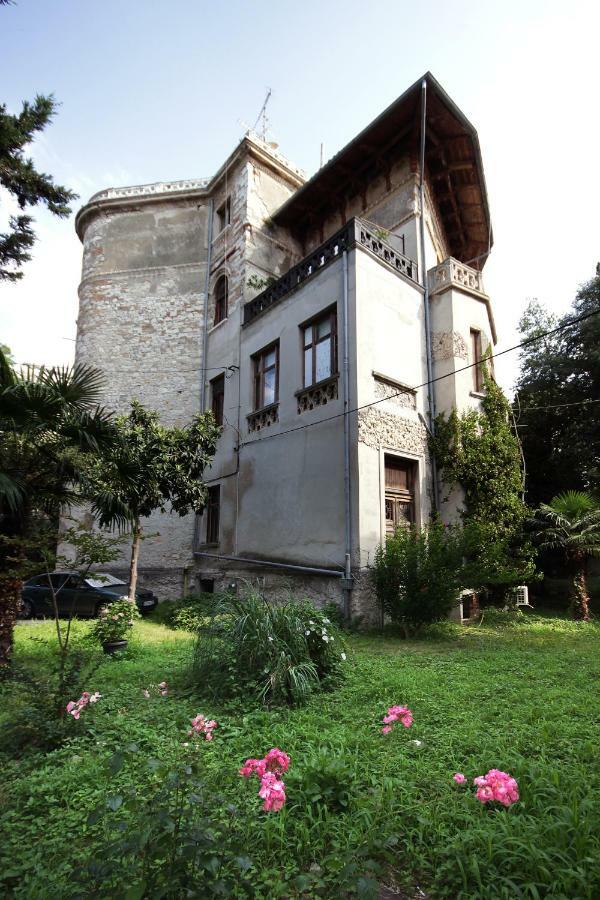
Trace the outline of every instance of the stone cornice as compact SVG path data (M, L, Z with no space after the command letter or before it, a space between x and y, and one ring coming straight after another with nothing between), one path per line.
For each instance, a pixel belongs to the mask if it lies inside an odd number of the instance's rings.
M93 215L113 209L125 210L132 204L136 206L173 200L194 200L211 197L219 187L221 182L236 164L245 157L251 156L273 171L293 187L298 188L305 182L305 173L255 135L246 134L214 176L208 178L179 180L170 182L162 182L119 188L110 188L96 193L90 199L78 212L75 221L75 230L83 243L85 227Z

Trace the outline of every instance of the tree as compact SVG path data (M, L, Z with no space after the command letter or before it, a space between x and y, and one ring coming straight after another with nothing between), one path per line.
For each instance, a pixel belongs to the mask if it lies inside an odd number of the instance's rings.
M600 507L589 493L578 491L568 491L553 498L549 504L542 504L531 520L535 538L542 550L558 551L563 554L571 571L572 581L570 604L574 619L589 621L589 599L586 581L588 559L593 556L600 556Z
M579 289L570 313L559 319L551 315L536 300L529 304L519 324L521 336L525 341L558 326L561 331L530 344L522 350L520 374L516 386L515 409L526 465L526 499L533 508L570 489L595 491L600 485L600 417L595 403L583 402L597 400L600 395L600 274ZM567 323L582 316L590 316L572 326Z
M81 460L114 440L115 434L110 415L97 404L103 385L101 373L89 367L78 365L67 368L26 367L18 371L13 368L0 349L0 668L7 665L11 656L13 631L19 607L23 575L31 548L33 525L37 516L42 515L56 522L61 507L79 498L75 490L82 477Z
M198 416L186 427L166 427L159 424L158 413L146 410L140 403L132 402L131 413L115 420L120 439L92 463L88 472L88 496L92 503L92 508L101 526L119 528L130 527L132 532L129 584L129 597L135 597L139 556L143 530L142 520L157 510L165 512L168 506L181 516L193 511L200 511L205 503L206 490L202 480L204 470L214 454L220 431L210 413Z
M71 211L68 203L78 198L76 194L64 187L55 184L51 176L37 171L31 159L25 157L24 148L31 143L36 134L44 130L56 113L57 104L52 95L47 96L37 95L32 103L25 101L18 116L9 114L5 105L0 103L0 183L15 199L21 211L41 203L45 204L52 213L60 217L67 217ZM30 251L35 241L35 234L32 228L32 216L25 214L20 214L9 218L9 231L0 235L0 280L17 281L24 274L17 270L31 258Z

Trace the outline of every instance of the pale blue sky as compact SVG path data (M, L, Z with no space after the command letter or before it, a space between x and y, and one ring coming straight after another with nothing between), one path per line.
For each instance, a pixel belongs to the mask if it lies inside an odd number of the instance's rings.
M284 154L311 174L318 165L321 141L329 158L428 68L480 132L496 245L483 274L495 308L501 348L515 341L515 325L528 297L537 296L560 312L568 307L579 284L593 275L600 254L598 149L600 142L598 54L600 3L583 1L527 0L440 2L331 0L327 2L232 2L218 6L196 0L102 0L19 0L14 7L0 8L0 96L12 112L37 92L53 92L62 104L57 118L32 151L38 165L81 194L81 203L102 187L211 175L219 166L257 114L269 85L273 91L269 109L272 133ZM81 250L70 220L60 223L41 210L36 213L39 241L21 284L0 286L0 340L12 346L19 362L68 362L75 328ZM515 355L497 367L507 388L515 372ZM10 207L1 197L0 228Z

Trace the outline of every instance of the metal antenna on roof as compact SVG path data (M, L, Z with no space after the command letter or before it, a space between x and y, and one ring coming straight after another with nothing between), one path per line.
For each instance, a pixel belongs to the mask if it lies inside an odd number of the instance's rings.
M269 130L269 121L267 117L266 110L269 101L272 93L271 88L267 88L267 94L263 104L252 129L254 131L261 137L264 142L267 142L267 134ZM257 131L257 127L262 118L262 127L260 131Z

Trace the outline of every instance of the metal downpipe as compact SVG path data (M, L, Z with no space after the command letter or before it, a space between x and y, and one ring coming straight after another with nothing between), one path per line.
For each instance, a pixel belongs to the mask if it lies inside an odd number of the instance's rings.
M343 419L344 429L344 496L345 540L344 601L344 614L346 621L350 621L351 611L352 572L351 565L352 543L351 508L350 481L350 441L349 418L349 344L348 277L348 252L344 249L342 259L343 279L343 395L344 415Z
M433 383L432 344L428 277L426 259L425 232L425 155L426 133L427 84L424 78L421 87L421 135L420 158L420 231L422 283L424 290L424 322L425 326L429 421L431 436L435 434L436 405L435 400L435 388ZM439 485L436 458L431 454L434 511L439 513Z
M200 412L204 413L206 409L206 385L207 363L208 335L209 291L210 281L210 273L212 261L212 240L214 209L214 201L211 197L209 204L207 263L205 283L204 318L204 328L202 348L202 367L201 371Z

